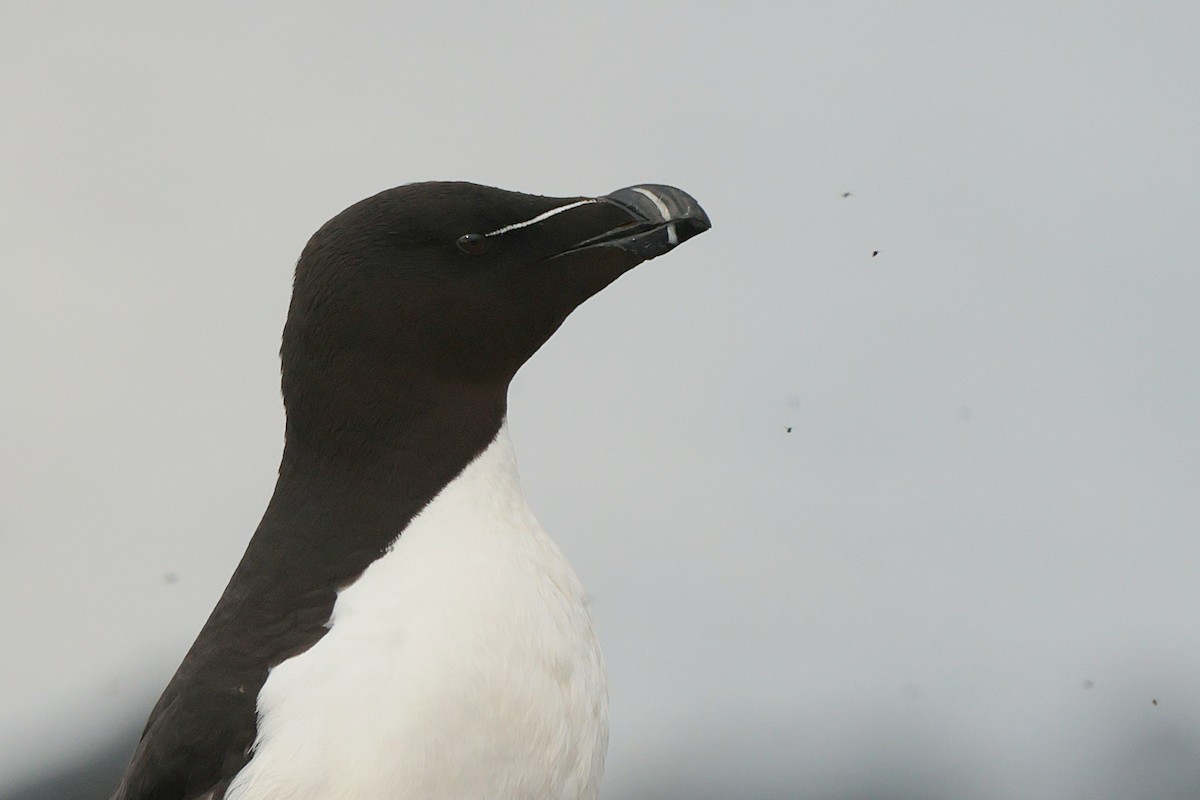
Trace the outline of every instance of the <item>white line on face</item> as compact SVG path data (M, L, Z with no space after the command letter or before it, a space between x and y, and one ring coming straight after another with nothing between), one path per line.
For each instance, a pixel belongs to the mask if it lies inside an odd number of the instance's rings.
M531 219L521 222L507 225L484 235L488 237L499 235L535 224L553 216L579 206L599 202L599 200L594 198L589 198L570 203L547 211Z
M670 222L670 212L666 205L661 198L649 190L642 187L632 187L632 190L638 192L651 200L654 204L662 217L663 221Z

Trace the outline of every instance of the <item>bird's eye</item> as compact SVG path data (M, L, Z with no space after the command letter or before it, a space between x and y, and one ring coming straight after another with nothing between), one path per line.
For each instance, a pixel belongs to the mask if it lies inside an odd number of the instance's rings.
M488 246L488 241L486 237L481 234L472 233L461 236L456 242L459 249L468 254L475 255L481 254L487 250Z

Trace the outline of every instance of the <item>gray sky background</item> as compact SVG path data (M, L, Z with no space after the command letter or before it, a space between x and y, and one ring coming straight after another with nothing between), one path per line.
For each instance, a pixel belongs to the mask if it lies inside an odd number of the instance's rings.
M78 756L146 713L218 596L269 498L283 433L276 356L295 257L319 224L358 198L412 180L463 179L547 195L596 194L641 181L675 183L702 201L716 227L669 257L640 267L582 308L517 377L510 415L527 494L592 591L611 673L613 728L605 797L827 796L853 783L859 796L985 798L1173 797L1200 784L1200 146L1200 6L1194 3L760 3L268 4L6 4L0 56L5 125L0 126L0 604L0 790Z

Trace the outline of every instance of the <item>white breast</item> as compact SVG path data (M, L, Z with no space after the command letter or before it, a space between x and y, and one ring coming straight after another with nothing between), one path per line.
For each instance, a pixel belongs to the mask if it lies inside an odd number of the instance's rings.
M506 424L491 444L410 523L387 554L338 595L327 634L309 650L273 668L258 697L259 728L252 759L232 783L226 800L593 800L598 792L607 740L607 705L603 666L582 587L563 555L533 517L522 496Z

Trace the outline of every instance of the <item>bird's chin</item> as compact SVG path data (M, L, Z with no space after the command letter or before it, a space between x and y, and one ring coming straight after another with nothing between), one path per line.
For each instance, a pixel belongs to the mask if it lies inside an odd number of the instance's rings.
M590 247L570 250L559 254L543 263L552 271L561 290L569 293L570 308L574 308L612 283L618 278L648 259L631 250L615 246L596 245Z

